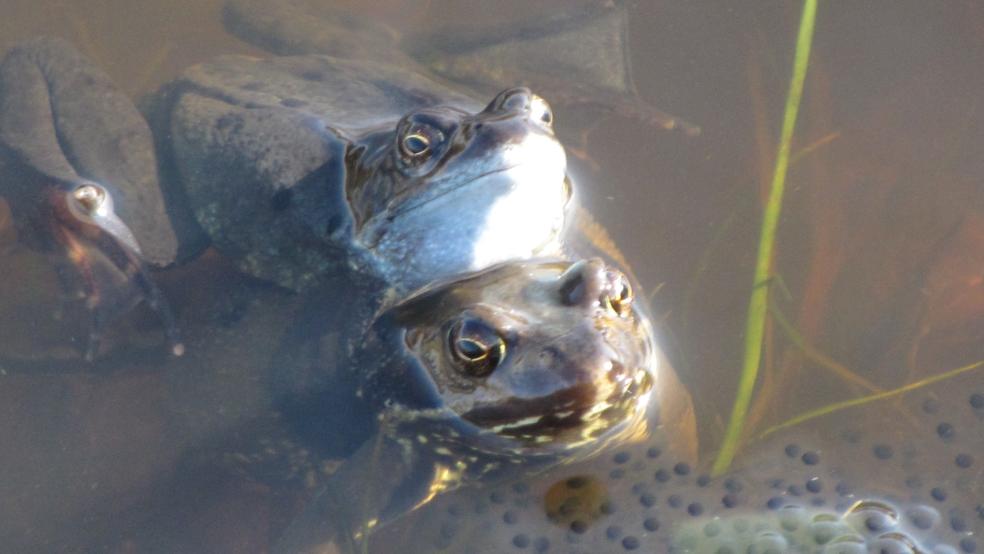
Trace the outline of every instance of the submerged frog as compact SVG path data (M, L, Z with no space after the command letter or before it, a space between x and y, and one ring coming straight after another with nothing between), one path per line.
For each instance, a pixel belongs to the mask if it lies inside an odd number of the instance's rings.
M191 68L145 103L152 132L104 74L60 40L32 40L9 53L0 83L4 90L5 144L11 151L28 152L26 170L45 173L50 159L62 158L70 170L96 184L116 203L119 219L134 230L135 240L146 262L158 267L189 259L210 242L249 273L294 290L303 290L344 271L374 278L404 294L426 283L512 259L563 253L562 237L570 189L564 152L552 133L553 112L542 98L519 86L494 95L488 81L541 84L562 96L573 67L589 86L577 87L577 97L602 88L618 96L635 94L626 62L625 10L607 8L578 10L566 18L518 26L515 32L470 36L468 48L454 49L442 30L427 49L424 37L401 43L387 28L328 8L293 2L234 1L225 6L225 21L241 37L281 53L304 55L265 59L227 55ZM15 215L35 226L49 225L36 207L44 204L42 190L21 175L21 167L6 172L4 183L20 182ZM102 312L125 312L106 297L90 296ZM534 58L544 68L533 80L503 66L515 65L527 74ZM457 76L471 89L452 85L446 79ZM15 184L4 184L0 195L11 196ZM489 68L482 83L475 72L484 65ZM49 135L44 141L32 140L42 128ZM97 336L106 316L92 325Z
M645 435L649 412L672 407L681 443L693 448L691 401L656 348L647 316L636 305L626 276L598 259L581 261L568 225L572 192L563 148L553 134L553 113L545 101L525 87L514 87L481 102L418 70L376 60L312 55L266 59L227 55L191 68L154 98L148 109L157 144L152 148L142 139L118 145L160 155L167 214L180 223L184 204L213 244L251 274L310 296L308 315L300 318L301 338L287 337L282 354L335 342L299 364L276 357L268 381L283 417L308 450L352 427L352 445L358 448L286 538L284 549L331 540L346 544L360 539L377 525L462 484L495 480L581 459L613 444ZM67 75L98 73L63 42L43 38L21 46L10 55L30 58L43 77L7 66L6 86L25 80L41 90L58 90ZM97 136L108 117L101 99L81 96L88 109L69 113L58 102L24 120L24 128L73 125ZM37 145L9 136L12 148L32 151L40 160L57 154L74 163L74 153L61 142ZM169 262L197 249L194 229L175 224L172 229L179 240ZM145 187L93 177L105 191L116 185L120 206ZM358 507L344 501L351 487L369 487ZM13 118L28 99L12 94L5 113ZM26 188L26 202L40 203L39 188Z
M693 458L695 445L693 412L690 399L656 345L651 326L625 275L596 258L577 262L545 260L503 264L426 288L383 311L361 337L345 346L328 349L306 364L300 377L277 364L271 377L304 389L284 396L281 411L308 451L318 454L345 432L357 433L364 442L325 483L315 501L292 526L280 548L286 552L304 550L329 540L351 548L375 528L457 487L501 480L583 460L617 444L650 436L655 419L673 423L657 432L683 458ZM339 398L338 390L346 382L354 386L349 402Z
M170 86L166 97L172 160L199 222L219 249L233 254L248 272L300 291L334 273L353 271L368 278L377 278L405 292L439 279L507 260L558 253L570 193L564 150L552 133L553 114L546 102L525 88L506 89L484 107L417 74L385 65L316 56L264 59L225 57L194 67Z
M62 41L41 38L14 49L5 59L1 80L4 149L13 159L0 193L11 200L17 220L41 229L55 224L47 199L48 182L30 178L36 172L70 192L83 181L103 198L125 207L113 223L100 227L134 260L151 245L151 261L162 266L203 244L182 208L186 202L211 242L252 274L298 291L347 271L384 283L403 294L432 281L507 260L559 253L570 189L563 148L552 134L553 115L547 103L526 88L507 89L483 104L413 71L381 63L316 56L267 59L229 56L194 67L159 94L153 116L165 181L163 193L156 188L154 152L146 126L103 74ZM82 273L95 255L111 255L98 244L78 266ZM95 291L92 285L87 296L93 306L109 306ZM120 220L141 225L135 241ZM91 334L97 337L105 317L96 317ZM145 295L160 306L159 295L144 285ZM143 270L122 272L149 282Z

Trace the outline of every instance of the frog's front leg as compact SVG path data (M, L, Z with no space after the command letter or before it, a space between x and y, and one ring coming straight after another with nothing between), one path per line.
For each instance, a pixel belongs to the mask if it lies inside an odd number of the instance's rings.
M100 336L106 324L144 299L160 314L173 355L184 353L170 309L150 277L144 261L141 244L151 242L151 260L162 264L173 260L176 245L168 222L160 223L164 207L156 189L156 166L149 130L128 99L118 92L106 76L63 41L39 38L12 49L0 65L0 156L5 173L0 176L0 194L6 198L26 243L49 255L55 262L63 286L76 283L92 319L85 356L90 361L98 353ZM133 229L122 220L117 210L116 200L133 200L127 214L145 236L159 231L163 239L138 242Z
M327 551L362 552L368 543L368 537L376 528L425 503L441 488L442 469L431 461L415 456L411 451L413 444L380 431L365 441L362 445L327 481L310 503L289 525L272 549L275 554L313 554Z

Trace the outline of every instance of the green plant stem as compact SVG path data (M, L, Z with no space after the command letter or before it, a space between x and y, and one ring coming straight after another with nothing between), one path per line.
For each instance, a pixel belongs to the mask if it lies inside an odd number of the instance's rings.
M745 347L742 371L735 400L725 436L712 468L712 475L720 475L729 468L739 447L748 410L754 390L761 360L762 343L768 307L768 282L772 265L776 230L781 208L789 159L790 145L800 104L812 40L817 4L816 0L805 0L798 31L793 72L786 101L783 123L773 177L763 217L753 287L750 298L745 330Z

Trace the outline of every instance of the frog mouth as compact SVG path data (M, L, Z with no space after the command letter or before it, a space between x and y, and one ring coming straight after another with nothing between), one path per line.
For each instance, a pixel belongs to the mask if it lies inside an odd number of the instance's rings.
M652 376L645 369L627 372L622 368L615 368L618 373L636 375L636 379L630 381L622 380L623 385L614 387L599 387L598 383L584 383L543 397L527 399L514 398L495 405L477 407L462 414L462 418L477 426L502 436L536 444L562 443L574 446L601 438L613 429L628 426L639 420L645 411L653 384Z
M469 187L477 182L499 174L510 172L521 166L520 164L497 169L478 174L471 178L453 187L444 189L433 193L421 196L414 200L405 203L401 206L391 212L389 218L396 219L408 213L419 209L430 203Z
M580 425L589 405L593 402L594 393L588 385L582 385L539 398L527 399L514 398L496 405L476 407L461 416L475 425L502 435L514 437L556 435L563 431Z

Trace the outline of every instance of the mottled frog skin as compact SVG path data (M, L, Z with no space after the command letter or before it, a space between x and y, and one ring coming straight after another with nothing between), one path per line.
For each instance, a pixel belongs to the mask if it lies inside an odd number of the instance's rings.
M651 435L650 422L656 417L676 422L658 434L683 458L693 458L693 412L689 397L658 348L644 307L635 301L627 276L598 259L577 261L543 259L503 264L425 288L381 312L362 336L343 347L325 350L301 364L274 366L272 389L281 391L280 411L310 451L326 451L325 441L337 441L340 429L327 438L315 421L342 421L365 441L325 483L312 507L291 528L280 548L288 553L333 541L352 548L371 530L460 486L498 482L516 475L527 475L589 458L615 445ZM358 405L338 401L338 388L351 382ZM346 500L355 494L362 499L357 505ZM298 352L296 342L285 350ZM353 414L364 413L361 423Z

